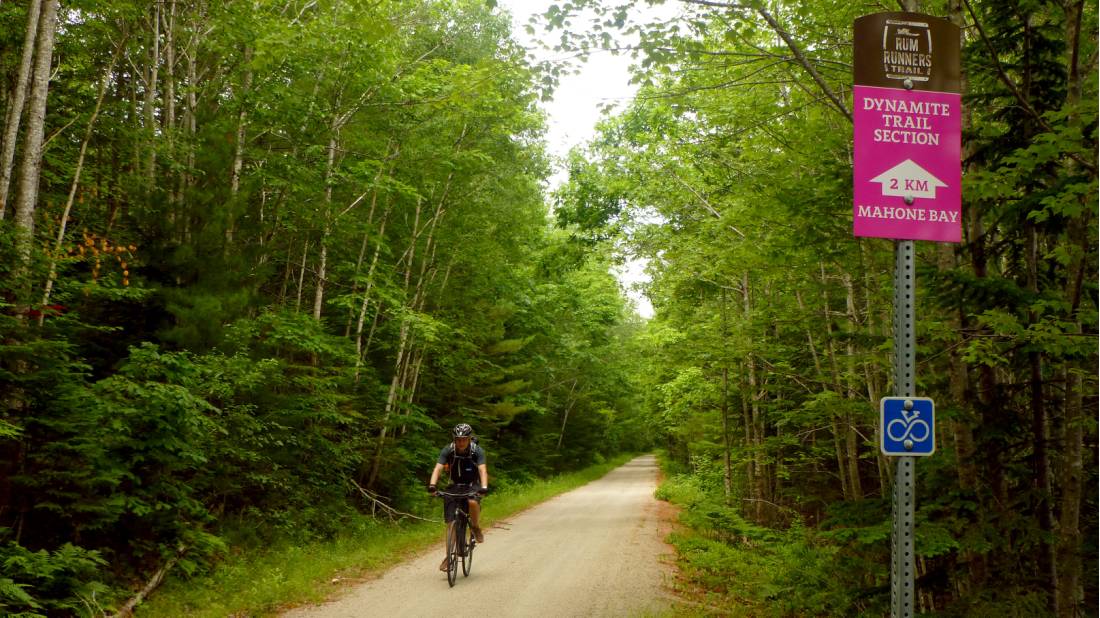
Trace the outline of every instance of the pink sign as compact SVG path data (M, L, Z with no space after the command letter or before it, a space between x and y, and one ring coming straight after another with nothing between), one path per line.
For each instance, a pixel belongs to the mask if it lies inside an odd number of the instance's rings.
M961 103L959 94L855 85L854 93L854 236L906 240L961 242L961 168L960 155Z

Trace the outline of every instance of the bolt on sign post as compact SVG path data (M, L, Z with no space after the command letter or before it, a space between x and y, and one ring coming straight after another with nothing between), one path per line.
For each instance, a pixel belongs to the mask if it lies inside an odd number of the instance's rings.
M894 312L894 397L884 398L880 404L880 447L883 453L895 457L896 470L892 501L891 614L894 618L913 617L915 593L914 513L915 509L915 456L931 455L935 450L933 401L915 396L916 377L914 240L961 242L961 153L960 29L946 20L913 12L891 12L862 16L854 22L854 87L853 231L855 236L895 239Z

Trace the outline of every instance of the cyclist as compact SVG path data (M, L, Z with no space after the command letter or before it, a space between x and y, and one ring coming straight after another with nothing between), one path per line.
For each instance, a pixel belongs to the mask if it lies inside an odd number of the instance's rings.
M462 423L455 426L452 431L453 442L442 449L431 475L427 491L434 495L437 491L437 483L446 465L451 483L447 490L452 491L476 488L477 497L468 500L468 510L470 526L477 542L482 543L484 539L479 523L481 497L488 493L488 476L485 451L476 443L473 430L469 424ZM457 504L453 499L445 499L444 504L444 520L450 526L454 521ZM448 561L446 556L439 570L447 570Z

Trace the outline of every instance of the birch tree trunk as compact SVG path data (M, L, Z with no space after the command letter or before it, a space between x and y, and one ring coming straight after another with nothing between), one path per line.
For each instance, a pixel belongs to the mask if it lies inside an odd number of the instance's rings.
M57 23L58 0L44 0L39 22L39 32L36 38L35 58L29 98L28 116L20 175L19 192L15 203L14 224L18 234L18 254L24 267L29 262L34 230L34 216L37 202L39 179L41 171L48 89L54 41Z
M723 287L721 294L721 321L720 344L722 348L721 356L722 360L722 375L721 380L722 384L720 409L723 438L723 485L726 504L729 505L732 498L732 483L731 444L729 422L729 376L728 359L726 355L726 350L728 343L728 311L726 291Z
M183 125L186 132L186 164L180 172L177 183L177 194L182 202L193 184L193 173L196 163L196 155L195 144L197 133L197 113L198 99L195 85L198 81L197 52L199 35L195 34L193 40L189 42L186 52L187 58L187 83L193 87L188 88L185 97L186 102L183 120ZM177 231L182 242L188 242L190 235L190 218L186 212L180 212L182 221L177 227ZM192 11L191 31L198 33L203 25L197 15L199 11ZM176 211L172 210L170 216L176 216Z
M825 349L832 377L832 389L839 397L843 393L838 362L836 358L835 344L831 317L829 308L830 301L827 289L827 281L823 263L819 263L822 288L823 318L825 323L827 344ZM855 492L851 484L846 447L847 441L847 431L844 426L843 417L839 415L831 415L834 438L834 445L838 468L838 474L841 480L842 493L845 500L855 499Z
M723 485L726 505L730 505L732 497L732 476L731 453L731 443L729 421L729 367L722 367L722 389L720 409L723 438Z
M352 284L351 295L353 296L359 292L359 278L368 247L370 243L370 229L373 224L373 220L377 203L377 186L372 192L371 204L366 223L367 231L364 232L360 249L357 257L352 279ZM348 316L345 328L344 337L348 338L351 334L352 323L356 314L353 308L349 307ZM376 176L375 183L379 177Z
M398 388L401 382L403 368L409 342L410 319L407 315L402 317L398 340L398 345L394 363L394 369L383 412L382 425L380 430L374 455L367 480L368 488L373 487L377 479L380 468L383 449L388 432L388 423L397 403ZM407 260L405 266L404 284L403 289L407 299L408 295L417 242L420 232L419 226L422 202L418 199L416 205L410 241L409 246L404 256Z
M295 311L297 313L301 311L302 296L304 287L304 279L306 270L308 254L311 242L307 239L304 245L302 259L299 271L299 275L297 283L297 293Z
M393 202L387 198L387 205L382 216L378 241L367 276L367 287L359 313L356 334L357 352L356 375L358 380L359 356L361 349L361 339L362 327L369 298L370 289L375 266L377 262L384 237L385 223ZM355 267L352 290L352 297L358 292L358 280L363 260L370 241L370 231L364 233L361 247ZM374 224L374 218L377 206L378 190L377 184L382 176L383 169L381 165L374 179L374 186L372 191L371 202L366 224L368 229ZM345 330L345 337L350 336L352 322L355 318L354 309L349 309L348 321ZM390 165L389 174L393 173L393 164Z
M411 319L407 313L414 313L423 307L424 282L429 262L434 259L435 230L446 211L444 206L448 198L452 184L454 173L450 172L447 176L433 215L425 226L428 232L416 286L410 301L406 302L406 314L402 319L394 374L388 394L383 415L383 425L379 433L378 444L367 483L372 487L380 469L382 451L386 437L390 417L395 409L399 386L403 387L407 384L402 378L404 365L409 362L407 353L410 343L409 333L411 325ZM420 226L421 210L421 203L418 199L409 246L399 262L404 262L406 266L403 286L405 297L409 298L412 271L419 239L425 230Z
M147 193L151 195L156 185L155 178L156 150L155 115L156 94L159 84L160 44L160 26L161 2L153 3L154 14L151 23L152 27L149 64L145 82L145 90L143 100L143 110L145 131L147 141L144 168Z
M758 384L755 360L751 354L746 359L748 374L748 399L750 415L750 431L746 436L751 442L753 464L752 469L751 485L754 502L754 516L757 522L762 522L764 517L763 502L765 498L765 485L764 476L765 472L763 446L762 423L758 399ZM746 271L742 276L741 287L742 291L743 311L746 318L750 315L752 307L749 276Z
M863 498L862 486L859 471L859 455L858 434L851 413L846 411L844 417L846 433L846 448L848 463L849 483L854 499L859 500ZM851 276L845 272L842 279L846 292L846 309L849 322L853 328L858 327L858 318L855 307L854 288ZM856 359L854 346L849 338L846 349L848 362L848 400L857 400L856 388L853 383L856 374L855 367Z
M558 439L555 450L560 451L564 437L564 433L570 413L576 402L576 398L573 396L579 379L574 379L571 388L569 395L569 403L564 412Z
M755 473L755 460L752 454L752 441L753 431L751 418L750 393L750 387L748 383L748 364L743 361L739 367L739 381L741 396L741 408L743 431L743 446L750 455L746 462L746 484L750 499L754 500L760 498L755 494L756 488L754 483Z
M231 176L231 197L226 226L226 251L233 245L236 221L235 212L240 205L238 200L243 163L244 146L246 138L247 110L247 98L252 88L253 72L251 68L253 51L251 45L246 45L243 54L243 59L245 70L242 80L242 85L238 93L240 98L237 119L236 135ZM326 187L327 201L331 203L331 187ZM332 153L330 149L329 174L331 173L331 159Z
M175 69L176 61L176 48L174 39L177 9L177 4L176 0L170 0L168 13L161 16L165 39L165 83L163 132L166 142L166 149L169 161L175 161L176 123L175 87L176 83ZM171 186L166 184L168 195L169 211L174 210L178 200L177 192Z
M324 205L324 223L320 243L320 251L313 309L313 318L319 322L321 318L327 273L327 255L329 236L331 232L333 214L331 210L332 194L332 179L334 172L335 158L338 141L338 127L333 124L328 147L325 178Z
M379 226L378 237L371 263L368 270L366 285L356 324L356 354L355 377L357 383L359 379L361 366L365 352L362 335L376 269L385 237L385 230L390 210L388 205L382 216Z
M28 6L27 24L17 79L5 117L5 122L0 153L0 221L5 217L10 185L14 169L14 158L19 128L34 58L35 43L40 29L40 16L42 7L47 0L31 0Z
M43 306L48 305L57 272L56 267L66 232L70 213L79 187L87 149L93 134L93 130L109 85L110 78L118 58L122 51L124 45L120 44L114 54L101 82L95 107L89 119L79 152L73 179L61 218L57 237L50 258L50 266L42 301ZM39 325L43 323L45 313L41 312L39 316Z

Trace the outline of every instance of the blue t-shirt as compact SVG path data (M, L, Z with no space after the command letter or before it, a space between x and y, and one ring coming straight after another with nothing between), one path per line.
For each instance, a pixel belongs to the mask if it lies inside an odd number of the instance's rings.
M477 467L486 463L485 451L478 445L472 443L466 453L458 453L453 442L441 450L437 463L441 465L449 465L449 475L453 484L480 485L480 475Z

